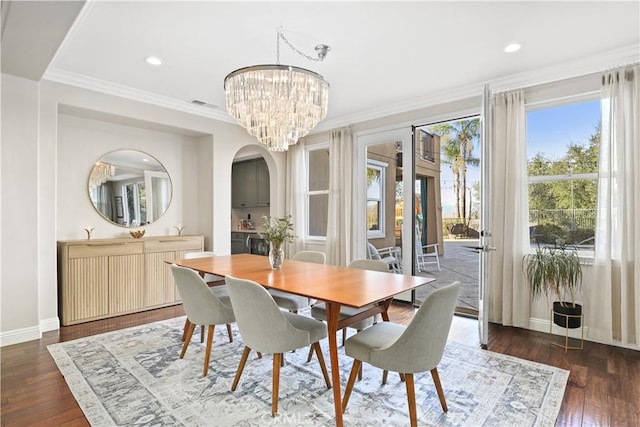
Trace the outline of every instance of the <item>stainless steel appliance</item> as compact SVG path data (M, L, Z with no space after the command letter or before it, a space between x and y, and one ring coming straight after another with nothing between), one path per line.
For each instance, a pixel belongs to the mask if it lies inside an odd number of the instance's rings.
M249 253L259 255L268 256L269 250L269 245L265 239L256 234L250 234L247 239L247 246L249 249Z
M247 253L267 256L269 251L269 245L258 233L235 232L231 232L231 254Z

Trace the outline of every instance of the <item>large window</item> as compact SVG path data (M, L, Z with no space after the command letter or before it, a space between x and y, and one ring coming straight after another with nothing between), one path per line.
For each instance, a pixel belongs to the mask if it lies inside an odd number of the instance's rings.
M600 136L600 105L598 100L588 101L527 111L527 123L529 194L529 232L532 245L544 245L563 244L574 245L583 250L592 250L594 246L595 216L597 189L597 177Z
M367 165L367 193L366 216L366 223L368 238L385 237L385 177L386 163L380 162L373 160L368 160Z
M307 222L308 238L326 238L327 231L328 213L329 179L329 165L330 159L328 146L324 145L320 146L310 146L307 152L308 175L307 198Z

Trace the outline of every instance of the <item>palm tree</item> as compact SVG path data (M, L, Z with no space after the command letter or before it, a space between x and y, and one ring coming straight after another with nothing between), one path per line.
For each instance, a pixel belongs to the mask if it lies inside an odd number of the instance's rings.
M442 150L450 166L454 176L454 187L456 216L462 219L465 226L468 225L467 210L467 199L466 195L467 185L466 177L468 164L475 165L479 165L479 158L473 156L474 141L479 141L480 122L478 118L463 120L436 125L429 129L442 136L441 137Z

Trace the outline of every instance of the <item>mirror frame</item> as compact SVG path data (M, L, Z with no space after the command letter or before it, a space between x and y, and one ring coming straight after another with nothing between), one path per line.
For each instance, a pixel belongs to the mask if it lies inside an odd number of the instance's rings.
M141 228L149 225L161 218L169 208L173 199L173 184L167 169L158 159L143 151L132 149L123 149L109 152L103 155L92 167L88 178L87 185L89 200L98 214L111 224L126 228ZM112 191L109 197L110 201L106 203L111 211L111 215L102 211L97 200L98 196L97 189L108 188L102 184L106 182L122 182L133 186L131 195L138 203L134 210L141 219L144 214L144 221L129 220L129 211L128 207L126 189L122 188L117 192ZM156 204L153 197L156 192L152 191L147 194L147 187L153 188L152 184L158 178L164 179L166 175L166 190L160 193L166 201L162 204ZM144 189L144 210L140 200L140 188ZM151 209L146 205L148 201L161 209ZM140 181L144 181L143 187L139 187ZM104 172L100 173L99 168L103 168ZM144 166L151 165L150 169Z

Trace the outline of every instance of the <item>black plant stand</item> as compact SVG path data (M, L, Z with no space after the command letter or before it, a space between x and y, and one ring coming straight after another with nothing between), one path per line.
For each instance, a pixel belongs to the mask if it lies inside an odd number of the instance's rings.
M553 320L555 315L565 317L565 335L564 344L559 343L551 341L551 344L559 347L564 349L566 353L569 349L576 350L582 350L584 343L584 323L583 312L577 315L573 315L562 313L557 312L551 307L550 314L550 334L552 334L552 329L554 324ZM580 327L581 331L580 346L569 346L569 339L568 332L570 328L568 327L570 317L571 319L580 318Z

